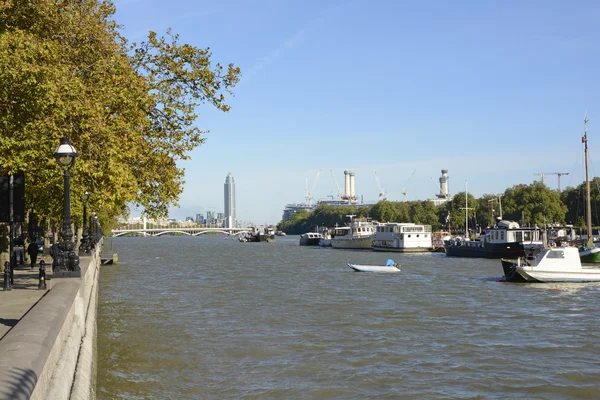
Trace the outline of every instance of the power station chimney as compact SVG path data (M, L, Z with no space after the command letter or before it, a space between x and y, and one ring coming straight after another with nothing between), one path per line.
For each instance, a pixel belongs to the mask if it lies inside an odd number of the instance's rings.
M438 198L442 199L446 199L449 197L448 176L448 170L444 169L441 170L442 175L439 179L440 187L440 194L438 194Z
M350 173L350 171L344 171L345 179L345 197L350 200L351 192Z
M352 200L354 200L356 199L355 188L355 175L353 172L349 172L350 180L350 195Z

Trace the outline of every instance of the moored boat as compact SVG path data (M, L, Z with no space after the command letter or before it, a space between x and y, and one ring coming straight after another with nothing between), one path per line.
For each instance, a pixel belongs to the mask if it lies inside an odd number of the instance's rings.
M304 246L318 246L320 241L323 237L324 236L320 233L316 232L308 232L300 235L299 245Z
M260 227L252 227L251 231L242 233L238 235L238 240L241 242L275 242L275 231L274 227L270 226L262 226Z
M458 238L445 241L445 252L447 256L489 258L502 258L515 259L526 256L526 253L533 251L540 251L542 244L540 237L540 229L536 227L531 228L521 227L515 222L503 220L498 222L495 227L486 229L482 235L476 240L469 240Z
M514 271L523 279L511 276L507 276L505 271L506 280L512 282L600 282L600 267L582 266L577 247L567 247L549 247L542 250L532 262L526 262L520 257L514 266Z
M351 225L347 227L337 227L334 231L334 235L331 240L331 244L333 248L344 249L372 249L373 245L373 238L375 231L375 224L370 220L363 218L359 218L352 220Z
M403 252L427 252L432 251L432 241L431 226L427 225L419 225L412 223L382 223L376 226L376 231L373 240L373 250L378 251Z

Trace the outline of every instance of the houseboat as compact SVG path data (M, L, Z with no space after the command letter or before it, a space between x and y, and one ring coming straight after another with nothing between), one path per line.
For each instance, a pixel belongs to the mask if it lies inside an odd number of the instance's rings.
M403 252L427 252L432 251L432 230L430 225L420 225L412 223L383 223L376 226L376 232L373 241L373 250L378 251Z
M332 248L349 249L373 249L373 239L375 232L375 228L377 223L365 218L357 218L352 220L350 226L344 227L336 227L331 241ZM352 218L354 216L348 216Z
M476 240L472 240L457 238L446 241L444 246L446 255L449 256L483 258L500 258L517 259L518 257L531 256L531 252L538 252L542 249L541 230L536 227L520 227L518 223L511 221L500 220L495 227L486 229L482 235Z

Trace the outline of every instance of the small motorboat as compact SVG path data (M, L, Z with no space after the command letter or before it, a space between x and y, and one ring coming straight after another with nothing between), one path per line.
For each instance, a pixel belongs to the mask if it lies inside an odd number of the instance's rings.
M400 272L400 265L396 263L391 259L387 259L386 265L366 265L354 264L348 263L347 265L355 271L360 272Z

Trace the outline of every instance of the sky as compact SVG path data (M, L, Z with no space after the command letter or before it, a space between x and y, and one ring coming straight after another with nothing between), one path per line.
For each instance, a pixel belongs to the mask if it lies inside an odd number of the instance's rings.
M207 104L198 108L197 127L208 131L205 143L190 152L191 159L178 164L185 169L185 185L178 206L170 209L170 217L180 219L209 211L224 212L224 180L230 171L235 178L237 218L259 224L280 222L285 204L305 202L306 187L316 200L337 197L338 191L332 173L343 191L345 169L355 173L356 194L365 202L377 201L380 192L377 176L389 200L417 200L434 198L441 169L448 169L450 194L466 190L475 196L500 193L516 184L530 184L546 172L544 183L557 190L558 177L549 173L561 172L561 188L579 185L585 178L581 138L586 114L591 176L596 176L594 150L600 148L600 11L599 1L525 1L251 0L208 1L202 0L115 0L117 21L128 40L140 43L151 29L163 35L170 26L181 42L212 50L212 62L240 66L243 76L228 101L232 110L225 114Z

